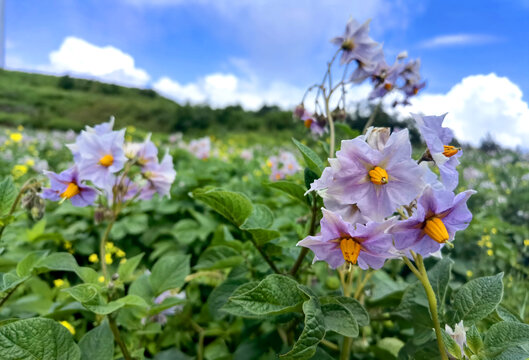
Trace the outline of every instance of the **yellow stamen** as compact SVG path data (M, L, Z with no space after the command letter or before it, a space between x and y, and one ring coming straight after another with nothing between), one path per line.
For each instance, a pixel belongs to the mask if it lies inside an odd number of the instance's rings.
M347 51L350 51L354 49L355 45L353 39L346 39L342 44L341 48Z
M388 174L385 169L377 166L375 168L369 171L369 174L371 182L378 185L383 185L388 183L389 179Z
M423 230L430 237L434 240L439 243L446 243L449 239L449 235L445 226L441 219L433 217L427 220Z
M80 190L76 183L70 182L72 183L69 183L65 191L61 194L60 195L61 198L66 199L70 199L80 193Z
M391 91L393 89L393 85L390 83L386 83L385 82L384 87L387 91Z
M304 122L304 124L306 128L310 128L313 122L313 119L309 118L310 119L306 119Z
M445 157L450 157L456 155L460 149L457 148L453 146L450 146L444 145L444 150L443 155L447 156Z
M344 257L344 259L348 262L352 264L356 264L358 259L359 254L361 250L361 245L357 242L351 238L340 239L340 248Z
M100 159L99 163L103 166L108 167L112 165L114 161L113 155L107 154Z

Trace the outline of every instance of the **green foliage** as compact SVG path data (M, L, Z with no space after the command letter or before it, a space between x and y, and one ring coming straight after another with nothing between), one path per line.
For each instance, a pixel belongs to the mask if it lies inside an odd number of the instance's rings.
M160 258L154 265L152 269L152 274L150 277L150 282L155 295L158 295L167 290L177 288L181 288L185 281L185 277L190 273L189 256L187 255L177 254L179 255L170 255Z
M112 360L114 357L114 338L107 321L91 330L84 335L79 342L79 346L81 353L81 360Z
M311 149L305 145L293 138L292 140L301 153L305 161L308 168L312 171L319 177L323 171L325 167L320 157Z

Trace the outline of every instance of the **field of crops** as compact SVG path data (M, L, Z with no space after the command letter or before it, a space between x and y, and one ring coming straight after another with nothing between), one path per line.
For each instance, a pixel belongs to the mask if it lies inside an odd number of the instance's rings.
M0 117L5 125L0 132L0 360L185 360L308 359L525 360L529 358L529 154L507 150L488 139L478 149L459 144L441 114L412 114L406 119L391 118L385 109L405 106L426 86L419 73L420 63L401 52L389 66L381 46L368 36L368 24L349 20L344 35L331 40L337 46L321 82L311 86L292 113L270 106L253 113L235 107L222 110L178 105L147 90L128 89L65 77L58 79L34 77L46 86L44 93L57 101L43 105L32 87L0 87L8 94L0 108L17 111ZM143 115L128 113L127 123L113 117L87 121L77 111L106 91L113 94L104 105L118 109L127 102L167 116L172 122L153 119L142 124ZM351 87L364 81L371 84L369 115L353 114L346 99ZM5 77L32 79L30 75L4 73ZM49 115L54 121L36 129ZM198 125L191 118L212 126Z

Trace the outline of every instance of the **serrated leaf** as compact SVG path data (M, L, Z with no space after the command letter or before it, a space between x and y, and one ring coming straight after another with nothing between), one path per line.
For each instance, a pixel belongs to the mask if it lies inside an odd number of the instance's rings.
M295 311L299 309L306 298L302 292L298 290L298 284L295 280L283 275L274 274L268 276L263 280L253 289L245 293L230 297L230 301L239 305L247 311L257 316L274 315Z
M0 183L0 216L4 216L8 215L13 204L17 196L17 189L11 177L5 177Z
M211 270L221 269L234 267L238 265L244 261L244 258L237 251L230 247L222 245L217 246L212 246L205 250L200 256L197 263L194 268L197 270L202 270L206 269Z
M278 181L266 184L267 186L281 191L286 194L293 199L297 200L304 204L304 205L308 205L307 201L307 197L303 194L305 193L305 189L301 186L295 183L288 181Z
M125 259L127 260L123 263L119 263L118 271L119 279L122 281L126 283L132 280L132 276L134 272L135 271L144 255L144 253L141 253L129 259Z
M503 272L497 275L489 277L484 277L472 280L462 286L457 291L454 296L453 305L456 309L458 320L463 320L468 325L482 319L495 310L501 301L503 294L503 282L502 284Z
M342 304L334 303L331 303L320 306L324 316L324 321L325 327L327 331L333 331L344 336L350 337L354 337L358 336L359 330L358 323L349 311Z
M500 322L491 326L485 335L484 344L484 349L488 354L495 355L507 349L522 345L529 344L529 325L527 324L512 322Z
M200 189L193 192L193 197L203 202L238 227L242 225L251 214L253 209L252 203L250 201L245 195L241 193L215 189L205 191Z
M325 167L321 159L313 150L296 140L296 139L292 138L292 140L303 156L306 163L307 167L320 177Z
M155 263L152 269L152 273L150 277L150 281L155 295L156 296L167 290L172 289L181 288L185 282L185 277L190 273L190 267L189 263L190 259L189 255L176 254L178 255L171 255L163 257Z
M0 353L2 356L2 360L16 360L27 359L50 360L80 360L80 352L79 348L66 328L53 320L42 318L32 318L8 323L0 327Z
M81 351L81 360L112 360L114 356L114 339L113 334L109 326L107 320L100 324L100 325L86 333L79 342L79 346Z

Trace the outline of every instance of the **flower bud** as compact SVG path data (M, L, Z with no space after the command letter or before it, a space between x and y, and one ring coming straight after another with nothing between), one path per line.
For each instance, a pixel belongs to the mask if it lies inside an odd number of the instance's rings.
M388 140L390 136L390 128L386 127L370 127L367 131L365 137L367 143L373 148L380 151L384 149L385 145Z

